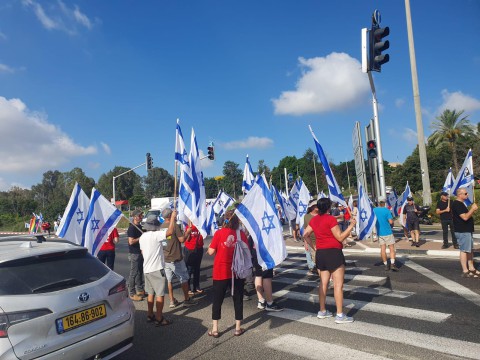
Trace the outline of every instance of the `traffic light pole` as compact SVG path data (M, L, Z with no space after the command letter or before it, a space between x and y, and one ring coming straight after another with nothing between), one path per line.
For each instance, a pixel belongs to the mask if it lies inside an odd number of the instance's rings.
M113 180L112 187L113 191L112 193L113 201L113 205L116 206L115 203L115 195L116 197L115 190L115 182L116 178L117 178L130 172L140 167L145 165L147 163L145 162L123 173L116 176L113 176Z
M372 92L372 96L373 112L374 116L373 121L373 127L374 135L377 146L377 164L379 184L379 189L378 196L386 198L386 189L384 171L383 156L382 152L381 139L379 127L378 106L373 78L371 71L369 71L368 74L369 79Z

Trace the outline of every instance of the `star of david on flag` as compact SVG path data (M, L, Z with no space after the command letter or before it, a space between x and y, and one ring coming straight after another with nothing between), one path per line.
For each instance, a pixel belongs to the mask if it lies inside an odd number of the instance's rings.
M280 193L275 187L273 184L271 187L274 194L279 204L284 215L288 221L290 221L296 218L296 214L293 208L288 202Z
M271 269L275 266L279 265L287 256L285 242L283 238L282 229L272 197L271 193L263 174L257 177L252 187L234 212L237 215L249 232L256 246L258 262L262 269Z
M412 196L408 181L407 182L407 183L404 191L397 201L396 208L400 210L397 212L399 216L399 220L400 224L404 227L406 226L405 221L403 214L403 212L404 208L407 203L407 198L411 196Z
M88 197L78 183L75 183L71 196L59 224L56 234L59 237L80 245L82 242L82 236L85 217L88 211L89 203L89 199Z
M473 192L474 184L473 163L472 158L472 150L470 149L467 154L463 164L452 187L452 193L454 195L459 188L465 188L468 194L468 198L464 200L465 205L469 206L469 205L473 204L474 200Z
M372 206L367 194L364 189L360 181L358 181L359 196L358 201L358 210L356 228L356 232L358 235L359 240L363 240L369 236L376 224L376 217Z
M222 190L221 190L217 196L217 197L213 205L213 210L220 216L225 212L228 207L234 203L234 199Z
M441 191L446 192L450 195L452 195L452 193L451 191L454 184L454 178L452 172L452 168L450 167L444 184Z
M246 162L245 164L244 171L242 185L242 191L246 194L250 190L254 183L255 179L251 165L249 161L249 157L247 154L246 158Z
M307 212L309 201L310 203L310 193L302 179L298 180L300 186L299 191L297 194L299 199L298 202L296 218L296 223L299 224L300 234L303 235L303 231L304 231L303 227L304 223L304 217Z

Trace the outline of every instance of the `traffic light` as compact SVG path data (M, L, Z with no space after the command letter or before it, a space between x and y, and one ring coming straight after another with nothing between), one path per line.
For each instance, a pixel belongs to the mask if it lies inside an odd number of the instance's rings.
M382 41L383 38L389 35L389 27L380 28L378 24L372 22L372 27L370 31L369 52L369 70L374 71L381 72L381 66L389 61L389 54L383 54L381 53L389 48L389 40Z
M148 170L152 169L153 165L153 160L150 153L147 153L146 156L146 166L147 170Z
M369 140L367 143L367 153L369 158L377 158L377 146L375 140Z
M213 160L214 160L215 156L214 155L214 146L213 142L210 142L208 148L207 147L208 152L208 156L207 154L208 159Z

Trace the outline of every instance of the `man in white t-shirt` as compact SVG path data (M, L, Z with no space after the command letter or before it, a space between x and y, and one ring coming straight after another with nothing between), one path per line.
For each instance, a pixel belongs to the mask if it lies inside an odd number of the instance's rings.
M163 326L171 324L171 321L163 316L164 298L166 285L165 264L162 241L166 239L166 229L160 229L161 224L155 215L148 216L143 228L146 232L142 234L139 240L140 249L144 259L143 266L143 270L145 278L145 289L148 294L147 299L147 322L152 322L157 326ZM156 298L156 314L153 312L155 296Z

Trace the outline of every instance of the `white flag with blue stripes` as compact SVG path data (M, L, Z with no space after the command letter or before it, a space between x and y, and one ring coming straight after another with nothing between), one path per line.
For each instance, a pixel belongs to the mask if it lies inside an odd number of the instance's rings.
M399 208L397 203L398 199L397 193L396 193L395 189L391 189L393 190L387 195L386 200L387 205L392 213L393 218L394 217L396 217L400 214L398 212Z
M279 264L285 259L287 255L285 243L282 232L283 228L280 222L271 194L264 176L262 175L257 177L256 181L249 192L238 206L235 212L252 237L256 246L257 255L259 264L264 270L271 269Z
M404 219L403 211L405 206L407 203L407 198L412 196L408 181L407 182L406 187L404 191L397 201L397 209L399 209L398 213L399 217L399 221L402 226L406 228L406 225Z
M249 161L249 157L247 154L246 159L244 170L242 186L242 191L246 194L250 190L254 183L255 179L251 165Z
M217 196L216 200L213 204L213 208L214 212L218 214L220 217L227 209L227 208L235 203L235 200L222 190L221 190Z
M179 168L180 176L179 189L179 193L180 193L184 174L191 174L189 158L185 145L183 136L179 122L179 119L177 119L176 131L175 152L175 160L176 164ZM185 204L179 196L176 204L178 212L178 219L184 223L188 223L188 219L184 213Z
M297 179L292 187L292 188L289 195L289 199L288 199L290 204L293 208L295 212L295 214L297 214L298 210L298 204L300 195L301 181L300 179ZM296 219L296 215L295 216Z
M473 192L474 184L473 163L472 158L472 150L470 149L467 154L463 164L452 187L452 194L456 193L457 189L461 188L465 188L468 194L468 198L463 202L468 206L474 203L474 196Z
M82 246L86 247L92 255L96 256L98 252L110 233L119 221L123 215L121 211L111 204L99 191L92 187L92 193L83 231Z
M314 139L315 144L320 161L324 170L329 191L329 196L332 201L341 204L345 207L347 207L347 204L344 198L340 188L336 180L325 155L323 149L317 139L310 125L309 128Z
M368 195L365 191L360 181L358 181L359 196L358 201L358 208L356 228L356 232L358 235L359 240L363 240L369 236L373 230L376 224L376 217L371 203L368 197Z
M63 215L56 233L57 236L80 245L82 242L82 238L85 219L87 215L90 201L88 197L78 183L75 183L70 199Z
M299 224L299 228L302 235L303 235L303 231L304 217L307 212L309 203L311 198L309 191L306 186L304 182L300 179L299 202L298 200L296 219L296 223Z
M272 186L272 191L275 195L277 200L286 219L286 220L290 221L296 218L296 213L293 208L289 203L283 196L276 188L273 184Z
M451 166L450 168L444 184L442 188L442 192L446 192L450 195L452 195L452 188L454 184L454 178L453 176Z

